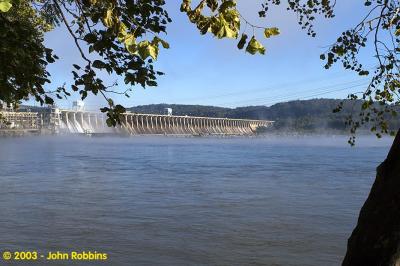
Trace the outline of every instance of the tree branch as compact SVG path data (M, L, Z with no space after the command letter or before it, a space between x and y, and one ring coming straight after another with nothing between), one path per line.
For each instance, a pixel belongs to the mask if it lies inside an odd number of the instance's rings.
M83 59L88 62L89 66L90 66L92 62L86 57L82 49L79 44L78 39L73 32L67 21L67 20L57 0L54 0L54 3L59 11L63 21L66 27L70 34L73 38L76 45Z

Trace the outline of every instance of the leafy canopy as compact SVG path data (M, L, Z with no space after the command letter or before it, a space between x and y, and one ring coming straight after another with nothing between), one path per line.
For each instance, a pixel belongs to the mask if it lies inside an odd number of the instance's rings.
M48 25L30 4L24 1L14 1L12 9L10 1L2 1L0 4L0 10L7 13L0 14L0 59L0 100L9 103L15 103L33 96L38 101L42 103L52 103L53 101L50 97L45 94L44 85L50 82L49 78L50 74L46 70L47 65L54 62L57 57L52 54L52 50L44 46L43 41L43 33L51 28Z
M109 105L100 110L107 112L108 118L107 123L114 126L119 122L120 116L126 110L120 105L115 105L109 95L115 93L129 95L130 88L123 91L116 91L112 90L117 84L107 84L97 76L102 71L112 74L123 75L126 85L131 86L139 85L143 87L150 86L156 86L156 76L164 73L154 70L153 61L157 59L160 47L168 48L169 44L159 36L166 31L166 24L171 21L167 12L162 8L166 1L160 0L122 1L110 0L70 0L34 1L22 0L11 2L12 7L0 14L1 27L7 30L2 33L2 46L7 49L1 51L6 59L0 69L1 83L1 89L0 99L8 103L21 100L33 96L41 103L53 104L53 96L60 98L70 96L65 88L61 87L54 91L45 91L43 87L45 83L49 83L49 73L45 71L47 64L53 62L56 57L52 57L51 50L44 47L43 42L44 25L51 28L62 26L66 27L73 40L76 47L85 63L81 64L74 64L72 71L74 82L71 86L72 91L79 93L82 99L86 98L89 93L103 95ZM28 9L30 13L24 25L19 26L22 20L20 13ZM31 43L26 43L26 31L35 35ZM29 17L35 17L44 23L39 25L34 23ZM32 58L29 70L25 65L27 58ZM38 47L38 51L27 49L28 45ZM24 82L19 82L22 77Z
M336 63L340 63L346 69L357 72L360 76L371 76L371 82L364 91L357 93L350 94L349 99L355 100L362 99L363 103L358 116L353 115L349 116L346 123L351 126L351 132L352 136L349 140L350 144L354 144L356 130L366 124L370 125L371 131L376 133L377 137L381 137L383 133L394 135L395 131L390 131L388 121L391 117L397 117L397 111L400 104L399 56L400 50L400 2L389 0L365 0L364 5L368 11L365 16L355 27L345 31L338 37L335 43L331 45L327 52L321 55L321 59L325 61L325 68L328 69ZM359 54L363 50L373 49L376 62L376 66L369 68L365 67L360 61ZM337 112L341 111L343 107L343 102L333 111Z

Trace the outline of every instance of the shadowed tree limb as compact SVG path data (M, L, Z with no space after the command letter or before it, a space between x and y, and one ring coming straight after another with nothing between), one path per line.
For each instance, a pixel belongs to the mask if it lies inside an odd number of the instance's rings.
M345 266L395 266L400 265L400 195L399 191L400 185L400 132L399 130L385 161L378 166L376 178L370 193L360 212L357 225L348 241L348 249L342 265Z

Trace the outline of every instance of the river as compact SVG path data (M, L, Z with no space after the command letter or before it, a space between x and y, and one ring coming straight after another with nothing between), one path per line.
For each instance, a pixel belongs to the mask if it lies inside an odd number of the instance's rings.
M45 254L50 251L92 251L108 253L108 260L104 262L76 262L72 265L307 265L339 265L345 253L347 239L355 225L359 211L368 194L375 177L375 167L386 157L391 139L380 140L363 136L353 149L346 142L346 137L279 137L257 138L196 138L150 137L117 138L105 137L25 137L25 138L0 138L0 251L35 250ZM70 265L71 261L28 263L22 265Z

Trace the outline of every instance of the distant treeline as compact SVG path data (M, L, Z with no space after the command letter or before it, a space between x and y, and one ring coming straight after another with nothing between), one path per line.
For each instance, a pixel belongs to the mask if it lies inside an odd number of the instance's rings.
M302 132L347 131L345 123L347 117L353 113L357 118L362 102L360 101L354 101L344 100L344 106L342 111L338 113L333 113L333 111L339 104L343 100L333 99L313 99L311 100L301 100L279 103L269 107L263 106L253 106L233 108L228 108L211 106L191 105L169 104L157 104L138 106L127 109L130 111L139 113L160 114L165 114L165 108L173 108L173 115L203 116L208 117L218 117L252 119L271 120L276 121L272 130ZM391 119L390 123L390 127L397 130L400 126L399 119Z

